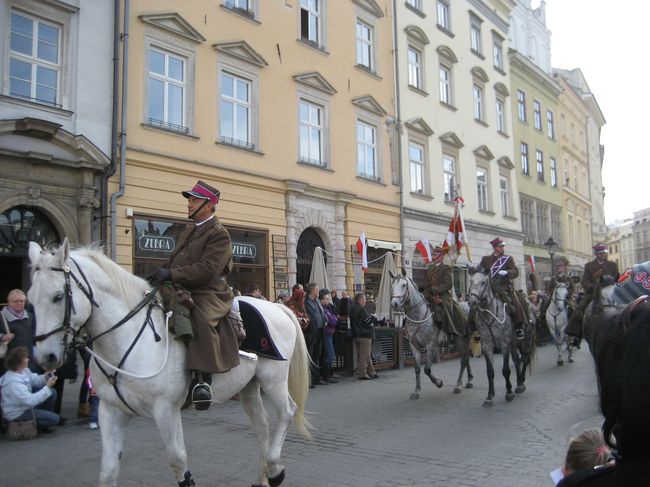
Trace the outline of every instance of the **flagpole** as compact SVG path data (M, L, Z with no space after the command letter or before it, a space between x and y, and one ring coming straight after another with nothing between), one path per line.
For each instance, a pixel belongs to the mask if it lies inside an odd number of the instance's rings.
M472 262L470 251L470 247L468 237L465 226L463 217L462 216L462 211L461 207L460 198L457 198L457 208L458 214L461 224L462 231L464 236L466 252L468 261Z

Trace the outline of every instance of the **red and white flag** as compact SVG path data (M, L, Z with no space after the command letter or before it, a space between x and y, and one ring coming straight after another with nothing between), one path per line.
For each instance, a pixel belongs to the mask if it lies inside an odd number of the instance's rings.
M456 203L454 213L449 227L447 236L442 246L442 247L454 262L459 257L463 247L466 247L466 249L468 260L470 260L467 236L461 210L461 206L464 202L463 198L459 196L455 201Z
M417 242L415 246L422 256L425 264L429 264L431 261L431 254L430 245L428 239L424 239Z
M532 255L529 256L529 261L531 269L531 272L535 273L536 272L535 263L535 257Z
M368 271L367 249L367 245L365 236L365 232L362 232L360 237L357 242L356 245L357 250L361 258L361 265L363 273Z

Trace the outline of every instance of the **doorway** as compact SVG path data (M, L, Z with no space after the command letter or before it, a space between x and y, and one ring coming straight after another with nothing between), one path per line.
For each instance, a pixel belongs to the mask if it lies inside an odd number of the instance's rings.
M314 251L316 247L320 247L325 250L324 244L321 238L317 232L312 226L303 231L298 240L296 252L297 252L296 271L296 282L303 285L308 284L311 272ZM327 255L324 255L325 263L327 263Z

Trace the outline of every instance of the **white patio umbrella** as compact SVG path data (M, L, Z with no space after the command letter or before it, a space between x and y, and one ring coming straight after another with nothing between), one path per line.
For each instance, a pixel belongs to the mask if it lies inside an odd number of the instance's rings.
M328 279L326 266L324 256L323 249L317 246L314 251L310 276L310 282L314 282L318 285L320 289L327 288L325 289L330 289Z
M375 315L378 320L386 319L390 319L391 313L391 281L390 272L397 274L395 263L392 252L387 252L384 258L384 262L379 289L376 302L376 310Z

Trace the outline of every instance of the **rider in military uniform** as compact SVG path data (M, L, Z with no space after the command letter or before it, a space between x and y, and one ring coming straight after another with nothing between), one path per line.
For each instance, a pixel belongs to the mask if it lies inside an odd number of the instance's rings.
M570 319L575 308L575 300L574 296L575 290L574 280L568 275L567 271L569 263L566 257L562 256L555 261L555 273L546 285L546 290L547 298L543 304L540 311L540 317L545 324L545 315L553 296L554 291L558 283L562 283L567 285L567 297L566 295L567 315Z
M451 294L452 284L452 267L443 263L445 253L443 249L438 246L433 250L432 257L432 262L427 271L426 287L424 291L425 297L429 303L435 321L445 333L460 335L465 333L466 325L466 320L462 313L458 304L453 299Z
M522 303L514 289L512 280L518 277L519 273L513 257L505 254L505 243L501 238L497 237L490 242L493 248L492 254L483 257L478 267L482 271L490 276L495 291L508 306L515 332L516 339L521 340L524 338L524 325L529 319L526 305Z
M565 329L565 333L577 338L579 340L582 336L582 324L585 311L593 299L596 286L601 276L608 276L614 283L619 277L619 271L616 263L612 261L608 261L608 249L607 245L601 243L592 247L596 258L585 265L581 283L585 293L583 298L580 302L568 323Z

